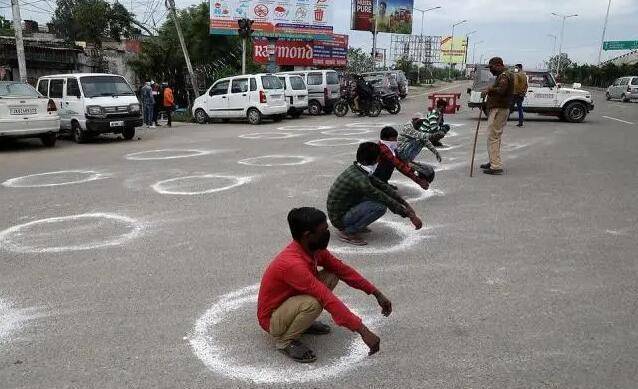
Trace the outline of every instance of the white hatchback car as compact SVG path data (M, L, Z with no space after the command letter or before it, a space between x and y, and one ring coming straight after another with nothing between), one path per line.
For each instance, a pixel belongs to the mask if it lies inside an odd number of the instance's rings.
M194 100L192 113L197 123L203 124L214 118L226 120L230 119L247 118L250 124L259 124L264 117L270 117L276 121L283 120L288 110L284 94L284 88L279 78L272 74L260 73L261 74L245 75L224 78L217 81L201 96Z
M629 102L633 99L638 99L638 76L628 76L616 79L613 84L608 87L606 91L606 99L609 100L613 98L617 98L624 102Z
M287 74L276 75L283 84L285 97L288 108L288 114L294 118L300 117L304 110L308 109L308 89L302 77L297 75Z
M17 138L40 138L43 144L48 147L54 147L60 128L60 118L54 101L41 95L37 90L28 84L16 81L0 81L0 137Z

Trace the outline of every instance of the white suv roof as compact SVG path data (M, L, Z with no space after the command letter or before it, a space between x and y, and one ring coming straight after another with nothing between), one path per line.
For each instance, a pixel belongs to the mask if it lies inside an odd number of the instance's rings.
M39 77L42 78L56 78L73 77L94 76L114 76L123 77L123 76L118 74L100 73L67 73L65 74L60 74L50 75Z

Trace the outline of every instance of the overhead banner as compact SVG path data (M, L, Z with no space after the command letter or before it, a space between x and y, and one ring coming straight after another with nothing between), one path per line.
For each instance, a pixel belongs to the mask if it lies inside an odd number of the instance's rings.
M441 39L441 50L440 59L442 63L453 64L465 63L466 50L467 48L467 37L459 37L443 36Z
M274 52L277 65L308 66L347 66L348 36L335 34L331 36L329 40L302 40L278 39L275 45ZM253 43L253 57L256 63L266 64L270 53L268 51L268 39L255 39Z
M384 32L396 34L411 34L412 30L413 0L378 0L379 8L377 13L375 7L377 0L352 0L352 11L351 30L374 31L375 27L375 16L378 16L377 28L377 32Z
M331 34L333 30L332 9L336 4L336 0L248 0L210 0L210 33L221 35L238 35L238 19L247 18L254 21L252 27L254 36L270 37L315 38L320 39Z

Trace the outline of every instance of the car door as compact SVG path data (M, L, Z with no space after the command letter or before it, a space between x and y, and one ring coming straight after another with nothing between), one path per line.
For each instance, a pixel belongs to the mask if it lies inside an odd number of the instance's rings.
M61 121L68 118L68 116L64 104L64 99L65 79L50 79L49 84L49 98L52 99L58 108L59 114Z
M66 81L66 87L63 102L65 113L64 118L61 118L61 129L71 129L71 121L73 117L78 118L84 114L84 106L79 84L77 78L68 78Z
M558 106L557 89L558 89L552 79L545 73L528 73L528 91L523 103L523 107L538 108L552 108Z
M617 97L619 98L623 98L623 93L624 95L627 90L630 78L626 77L625 77L621 79L617 88Z
M230 80L221 80L214 84L209 93L210 97L207 102L208 116L212 118L223 118L228 117L228 93L230 84Z
M249 78L236 78L231 81L231 88L230 93L228 96L228 116L237 117L243 117L247 107L249 100Z
M256 79L252 76L249 80L249 82L248 103L252 106L258 104L260 100L259 95L257 83Z

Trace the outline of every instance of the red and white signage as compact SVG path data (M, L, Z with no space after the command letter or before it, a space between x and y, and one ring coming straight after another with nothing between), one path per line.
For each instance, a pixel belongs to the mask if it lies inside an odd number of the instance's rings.
M334 34L332 40L325 41L315 40L296 40L278 39L274 48L274 53L277 65L306 66L346 66L347 60L348 36ZM268 63L269 54L268 43L268 39L255 39L253 42L253 57L255 62L263 64Z

